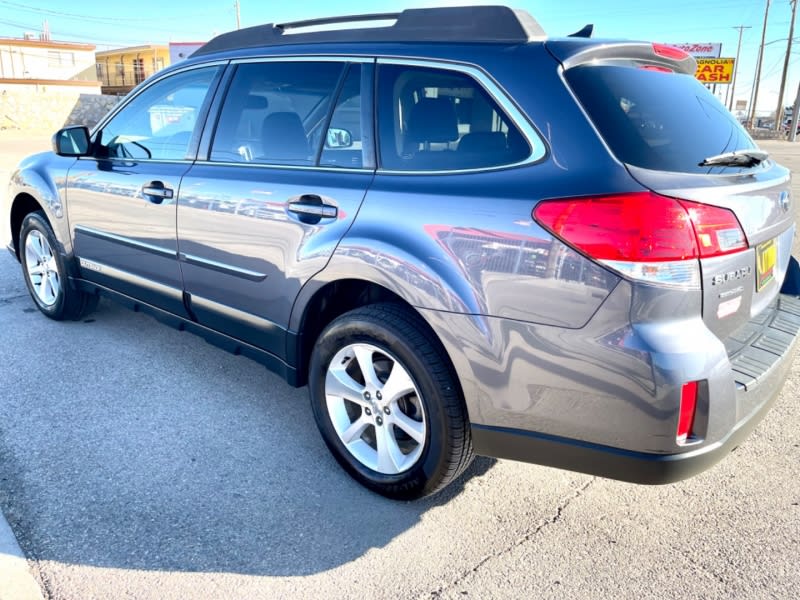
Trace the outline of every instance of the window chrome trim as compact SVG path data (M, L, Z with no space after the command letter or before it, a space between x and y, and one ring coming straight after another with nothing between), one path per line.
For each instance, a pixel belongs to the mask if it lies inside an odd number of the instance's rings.
M283 55L278 56L272 55L265 55L257 57L247 57L231 59L229 64L233 65L251 63L276 62L330 62L353 63L368 64L377 62L375 56L356 55L316 54Z
M195 255L183 253L179 253L179 258L181 261L191 265L209 269L229 275L245 279L256 282L262 281L267 278L266 274L238 267L228 264L200 257Z
M377 57L377 65L381 64L427 68L432 68L461 73L470 77L477 82L498 105L515 126L519 129L530 146L532 150L526 159L512 163L477 168L438 170L402 170L377 168L378 174L419 175L436 175L487 172L518 167L535 163L540 161L547 156L547 147L543 139L519 107L510 98L506 91L478 65L446 61L439 59L430 59L391 57Z
M259 168L274 169L284 169L306 171L322 171L340 173L359 173L370 174L375 173L376 169L360 167L360 168L306 165L288 165L272 163L231 162L220 161L201 160L199 159L192 164L199 167L202 166Z
M189 166L197 162L193 159L148 159L144 158L140 159L134 159L123 157L107 157L101 158L90 156L82 156L77 160L101 162L104 161L110 161L116 163L131 163L135 164L142 163L177 164L183 164Z

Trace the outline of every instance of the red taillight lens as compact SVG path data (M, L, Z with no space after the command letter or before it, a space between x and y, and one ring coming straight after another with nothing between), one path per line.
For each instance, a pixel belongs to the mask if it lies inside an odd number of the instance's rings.
M679 202L687 212L694 226L697 239L697 244L701 257L719 256L747 248L747 240L738 220L732 211L722 208L679 199Z
M679 417L676 437L677 443L685 443L687 439L691 436L695 418L697 403L698 381L685 383L682 388Z
M747 247L746 238L734 214L726 209L672 198L649 192L636 192L625 194L542 201L535 208L532 215L543 226L560 239L594 259L613 261L644 262L676 261L730 253Z
M690 55L686 52L676 47L665 44L653 43L652 45L654 54L667 58L677 60L686 60Z
M666 67L653 65L643 65L638 68L641 70L653 71L658 72L671 73L675 72L671 69Z

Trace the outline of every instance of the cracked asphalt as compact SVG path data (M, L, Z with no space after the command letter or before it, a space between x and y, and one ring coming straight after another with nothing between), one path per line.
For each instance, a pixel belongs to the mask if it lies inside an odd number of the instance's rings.
M55 323L39 315L27 295L17 263L5 252L0 253L0 505L27 557L45 598L71 600L109 599L438 598L800 598L800 407L800 358L773 409L746 443L716 467L688 481L662 487L644 487L513 462L479 459L463 479L439 496L417 503L395 503L369 493L350 480L330 457L315 428L305 391L291 389L257 364L209 346L200 339L104 301L84 323ZM14 157L47 144L46 140L0 140L0 171ZM762 144L793 169L800 169L800 145Z

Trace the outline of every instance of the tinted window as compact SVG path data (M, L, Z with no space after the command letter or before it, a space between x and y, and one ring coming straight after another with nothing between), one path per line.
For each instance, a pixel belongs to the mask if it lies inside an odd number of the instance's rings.
M190 142L194 133L211 85L219 71L219 67L209 67L182 72L155 83L138 95L114 117L102 130L99 154L106 157L173 160L186 158Z
M226 96L212 146L211 161L306 165L313 165L323 137L324 124L327 120L331 102L344 66L335 62L265 62L242 64L238 66Z
M447 170L483 168L516 163L530 156L530 147L516 127L478 83L466 75L452 71L381 64L379 71L378 123L379 127L381 164L383 168L399 170Z
M737 121L715 97L692 76L646 70L622 66L581 66L567 71L566 78L614 154L623 162L648 169L684 172L709 172L711 168L697 166L705 158L739 149L755 148L755 144Z
M320 165L347 168L361 168L363 164L361 124L361 65L351 65L340 93L328 127L320 159Z

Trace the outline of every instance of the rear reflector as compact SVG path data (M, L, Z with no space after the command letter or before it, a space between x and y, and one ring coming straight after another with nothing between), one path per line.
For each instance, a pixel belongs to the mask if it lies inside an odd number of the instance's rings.
M684 384L682 388L679 417L676 437L677 443L681 444L685 443L692 433L695 417L697 403L698 381L692 381Z
M626 276L656 283L699 287L699 266L696 259L728 254L748 248L746 237L734 213L727 209L664 196L649 191L611 195L542 201L532 210L535 220L561 240L589 257L621 272Z

